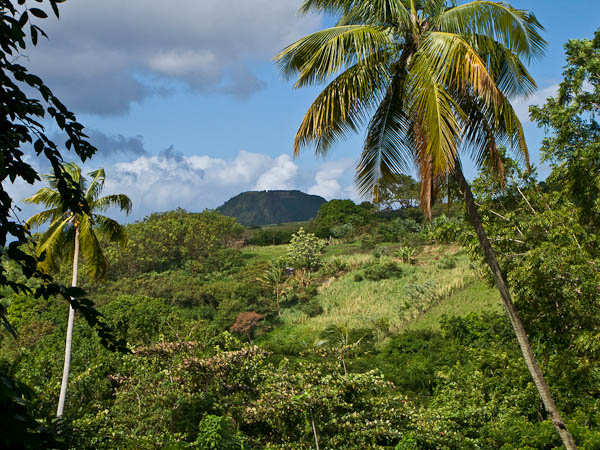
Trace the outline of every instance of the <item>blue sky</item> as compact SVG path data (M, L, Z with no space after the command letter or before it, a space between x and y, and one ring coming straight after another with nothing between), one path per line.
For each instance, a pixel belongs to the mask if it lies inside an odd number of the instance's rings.
M318 87L293 91L291 82L283 80L270 60L282 48L299 37L331 23L331 18L296 15L301 0L173 0L166 2L151 0L70 0L62 5L61 21L49 19L42 24L51 38L27 54L28 66L41 76L64 102L77 113L100 152L85 168L105 167L108 175L105 193L122 192L132 197L134 208L129 220L137 220L152 212L182 207L192 212L217 207L230 197L245 190L298 189L328 198L357 198L352 183L354 165L360 152L363 136L358 135L338 144L326 158L315 158L309 150L296 159L292 157L293 137L307 108L318 92ZM538 162L538 146L544 132L527 121L527 104L540 104L556 90L564 65L563 44L571 38L590 38L600 25L600 2L596 0L516 0L511 3L519 8L532 10L546 29L544 36L549 43L545 57L529 67L539 86L538 92L517 107L523 121L533 162ZM26 197L40 187L18 184L8 188L15 199ZM25 217L34 211L26 206L21 214ZM467 174L473 176L475 170L467 164Z

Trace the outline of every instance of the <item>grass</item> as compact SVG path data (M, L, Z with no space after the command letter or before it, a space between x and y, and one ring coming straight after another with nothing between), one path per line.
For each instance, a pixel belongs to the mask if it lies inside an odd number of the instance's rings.
M320 287L316 300L323 309L323 313L315 317L309 317L298 307L284 309L282 313L282 325L263 338L272 343L280 342L282 347L300 350L313 346L322 330L328 325L333 324L351 329L367 329L373 332L377 342L381 342L405 329L439 329L439 322L442 316L459 316L481 311L501 311L502 307L498 294L477 277L465 251L454 245L429 245L418 248L415 265L403 264L398 259L388 256L381 257L381 261L394 261L400 264L403 272L401 277L376 281L355 281L355 275L362 272L361 268L376 261L371 250L363 250L358 242L326 246L324 261L338 259L345 262L348 272L338 278L329 279ZM287 245L273 246L253 246L244 248L243 252L248 264L275 259L286 254ZM452 265L442 264L449 259L454 260Z
M274 246L247 246L242 249L242 254L247 264L250 264L259 262L270 261L286 255L288 245L278 245Z
M503 312L502 304L497 290L489 287L482 281L477 279L461 290L456 292L446 299L433 307L417 320L408 325L407 329L413 330L424 329L439 329L439 321L444 315L449 317L454 316L464 316L471 313L490 312Z
M311 318L298 309L284 310L282 319L289 339L307 343L314 342L322 330L329 324L333 324L351 329L371 329L379 342L388 336L399 332L447 297L451 297L468 285L472 284L475 278L468 257L459 253L455 255L457 265L451 269L441 269L431 263L421 265L419 258L416 265L402 264L403 274L400 278L375 281L355 281L356 268L362 264L372 262L376 259L370 255L344 255L338 256L354 269L340 278L331 282L328 286L320 291L316 298L325 312L315 317ZM427 248L421 253L429 260L438 259L444 255L456 253L456 248L438 246L434 249Z

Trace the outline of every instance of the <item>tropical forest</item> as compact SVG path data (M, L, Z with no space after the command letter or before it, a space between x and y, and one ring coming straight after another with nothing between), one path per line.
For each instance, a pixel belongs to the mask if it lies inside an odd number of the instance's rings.
M561 43L565 64L555 92L529 109L528 116L544 136L535 149L528 142L514 100L534 94L537 84L530 71L547 49L543 26L533 12L500 1L402 0L299 0L299 14L327 14L329 25L280 47L270 64L299 90L319 85L288 149L299 157L305 150L323 158L348 136L363 135L363 145L355 150L354 186L361 199L324 198L292 189L242 193L220 207L190 211L174 205L130 221L135 202L131 192L114 192L110 172L94 162L101 149L91 143L85 124L21 55L45 38L44 22L68 8L63 0L0 0L0 150L0 449L181 449L331 449L500 449L505 450L600 449L600 32ZM18 199L8 187L16 183L34 186L30 196ZM29 216L18 213L24 207L38 208Z

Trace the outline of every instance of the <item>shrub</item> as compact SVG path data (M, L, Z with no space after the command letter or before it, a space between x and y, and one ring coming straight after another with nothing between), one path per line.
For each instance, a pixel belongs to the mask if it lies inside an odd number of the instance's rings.
M391 253L391 250L389 246L379 246L374 250L373 255L376 258L380 258L381 256L388 255Z
M398 249L395 255L400 258L403 262L411 264L414 263L415 257L417 253L415 249L411 247L407 246L403 246Z
M321 305L317 299L313 298L300 306L300 310L308 316L311 317L315 317L319 315L324 311Z
M259 322L263 319L263 315L259 314L255 312L243 312L238 315L236 320L234 324L230 327L230 332L241 334L245 336L249 340L247 341L252 341L253 333Z
M344 261L339 258L333 258L325 263L321 269L320 274L326 277L336 276L341 273L347 270L347 265Z
M211 415L210 414L205 416L199 424L198 429L198 434L196 439L193 443L191 448L207 450L238 450L244 448L243 439L240 433L236 431L234 426L230 419L226 417Z
M385 279L393 278L397 278L402 276L402 268L397 264L393 262L376 262L376 263L369 265L365 268L363 272L364 276L367 280L375 281Z
M363 235L361 241L361 248L365 250L371 250L375 248L376 244L376 240L374 236L370 235Z
M348 224L352 226L360 226L366 224L369 219L369 209L361 205L357 205L351 200L332 200L320 206L315 223L315 231L318 236L324 238L329 237L332 233L332 229L339 226L339 224Z
M289 264L296 269L305 269L309 271L315 270L321 265L322 259L322 252L324 248L324 244L314 233L306 233L302 227L298 232L293 235L287 253L287 259Z
M446 243L453 242L457 240L463 228L461 223L459 220L452 218L448 218L444 213L441 216L437 217L429 224L425 227L423 229L429 242L436 243Z
M446 270L455 268L457 263L455 258L451 256L445 256L439 260L436 265L439 269Z
M349 237L354 231L354 226L350 223L343 223L345 224L333 226L330 230L330 235L338 239L343 239Z

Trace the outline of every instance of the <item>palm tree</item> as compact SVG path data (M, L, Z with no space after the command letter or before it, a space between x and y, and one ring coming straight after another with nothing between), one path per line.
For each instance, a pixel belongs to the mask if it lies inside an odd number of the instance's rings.
M491 165L502 180L504 170L498 149L500 145L509 147L528 164L528 154L522 127L510 102L514 98L530 94L537 86L523 64L541 55L546 45L540 34L542 27L532 13L514 8L506 3L478 0L457 6L454 0L304 0L301 12L324 12L339 17L336 26L308 35L287 47L274 59L287 78L297 77L295 88L320 83L333 78L310 106L296 136L294 148L296 156L304 146L314 145L316 155L325 154L336 141L366 125L366 136L356 173L356 183L360 194L379 200L379 189L415 163L421 178L421 206L427 216L431 218L431 205L441 180L450 174L457 180L464 194L467 210L495 279L528 368L554 425L568 449L577 448L552 399L510 295L506 282L484 231L468 184L463 175L459 158L459 149L467 150L478 166Z
M105 182L105 169L99 169L87 174L93 179L89 184L81 172L81 168L74 163L67 163L61 168L71 176L76 189L80 191L88 205L90 214L81 214L67 210L57 188L58 179L56 175L44 175L50 186L42 188L34 195L24 200L28 203L41 204L50 208L33 216L27 220L26 225L29 229L39 227L48 222L49 226L46 232L41 237L36 250L38 256L42 259L38 266L46 272L57 270L61 262L66 258L72 258L73 263L72 278L72 287L77 285L80 249L84 262L84 268L90 279L95 280L102 278L107 270L107 263L97 235L105 236L109 241L119 243L123 249L126 244L125 228L114 220L99 214L114 206L129 213L131 209L131 201L125 194L119 194L99 197ZM67 330L64 365L57 414L59 419L63 414L70 364L73 326L75 310L70 304Z
M278 316L281 317L280 298L288 277L284 263L280 260L271 261L264 271L257 279L265 288L272 290L275 296L276 307Z

